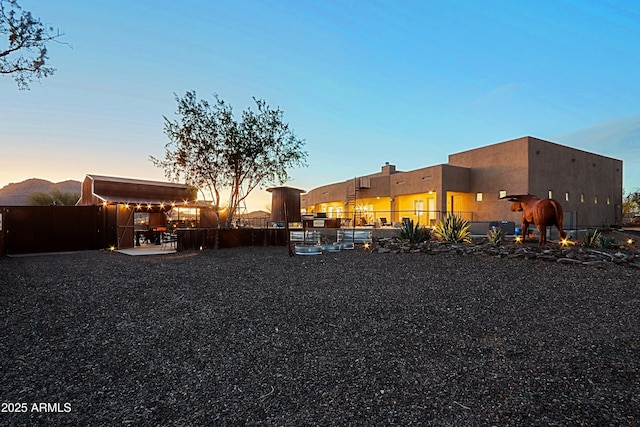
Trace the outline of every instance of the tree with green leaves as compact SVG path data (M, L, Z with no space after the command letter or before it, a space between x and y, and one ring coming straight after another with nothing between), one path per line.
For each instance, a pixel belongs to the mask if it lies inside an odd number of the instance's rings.
M634 212L638 212L640 209L640 189L636 189L636 191L628 193L624 196L623 201L623 214L628 214Z
M254 98L256 109L246 109L239 120L234 116L232 107L216 95L213 103L203 100L198 100L195 91L188 91L183 98L175 96L178 105L176 113L178 120L171 120L164 116L164 131L170 140L165 147L165 159L150 158L154 165L164 169L166 178L173 182L182 181L196 188L209 199L218 218L219 227L231 228L234 214L239 206L257 186L280 185L289 180L288 169L306 165L307 153L303 150L304 140L299 139L284 120L284 112L278 108L272 109L265 101ZM226 220L222 225L221 214L224 209L227 213ZM223 193L229 196L223 200Z
M6 46L0 43L0 74L12 75L20 89L29 89L29 84L34 78L39 79L52 75L56 70L48 66L48 60L47 43L54 41L63 36L58 30L54 31L53 27L46 27L38 18L34 18L30 12L22 10L16 0L0 0L0 40L6 40Z
M53 189L50 193L38 191L31 193L28 197L28 204L32 206L47 206L51 205L68 206L74 206L80 197L80 194L71 192L65 192L55 189Z

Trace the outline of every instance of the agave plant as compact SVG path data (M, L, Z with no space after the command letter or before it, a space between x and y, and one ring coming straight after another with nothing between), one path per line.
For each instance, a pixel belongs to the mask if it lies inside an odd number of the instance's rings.
M419 225L419 222L414 225L414 221L410 219L407 219L403 221L401 228L398 230L399 238L410 241L409 242L413 243L421 242L427 240L428 240L430 236L429 232L426 228Z
M602 238L601 233L597 230L587 230L583 237L583 244L585 247L592 248L599 247L601 246Z
M610 249L614 245L615 241L613 238L610 238L605 236L601 236L600 243L600 247L604 249Z
M487 236L489 243L496 244L500 244L502 243L505 236L505 234L502 228L500 227L493 227L492 229L488 231Z
M437 222L433 230L433 234L435 238L441 241L449 243L471 243L470 226L469 222L452 214L448 214L443 220Z

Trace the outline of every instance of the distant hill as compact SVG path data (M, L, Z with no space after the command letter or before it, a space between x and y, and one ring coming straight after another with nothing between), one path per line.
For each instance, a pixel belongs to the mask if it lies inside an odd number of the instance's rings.
M11 183L0 189L0 206L24 206L28 205L28 199L29 195L35 192L44 192L48 193L55 189L62 192L70 192L80 194L81 190L81 182L73 180L69 180L56 183L41 179L32 178L18 183Z

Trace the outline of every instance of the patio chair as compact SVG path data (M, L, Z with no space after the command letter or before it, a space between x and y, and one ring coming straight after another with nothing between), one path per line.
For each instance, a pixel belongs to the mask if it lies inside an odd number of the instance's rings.
M161 249L163 250L168 247L171 248L176 249L177 243L177 234L175 233L164 233L162 237L162 247Z

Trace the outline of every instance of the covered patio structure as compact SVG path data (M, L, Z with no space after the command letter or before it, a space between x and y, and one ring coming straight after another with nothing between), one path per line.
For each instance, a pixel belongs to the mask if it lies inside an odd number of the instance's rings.
M158 243L162 233L185 228L208 227L217 227L217 221L213 211L207 203L197 200L197 189L184 184L87 174L82 184L80 198L76 206L102 206L105 211L105 220L104 229L107 234L107 243L117 249L133 248L140 243L140 238L151 239Z

